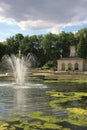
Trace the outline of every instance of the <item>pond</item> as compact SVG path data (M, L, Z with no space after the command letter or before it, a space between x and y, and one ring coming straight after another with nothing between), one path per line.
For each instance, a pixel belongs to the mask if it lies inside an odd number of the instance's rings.
M24 84L26 85L21 86L16 84L12 82L2 82L4 81L0 82L0 130L79 130L87 130L87 84L85 83L81 84L75 83L43 83L34 81Z

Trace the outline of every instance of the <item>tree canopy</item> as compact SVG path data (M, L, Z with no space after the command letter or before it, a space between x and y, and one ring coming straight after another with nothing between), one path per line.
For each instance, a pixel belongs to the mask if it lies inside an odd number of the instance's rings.
M77 48L77 56L84 58L87 58L87 28L83 28L76 33L75 34L71 32L67 33L66 32L62 32L59 34L55 34L49 33L44 35L40 35L24 36L23 35L19 33L14 36L7 38L5 42L0 43L0 60L3 56L3 55L7 54L9 55L14 54L16 55L19 51L20 48L22 54L24 55L28 55L28 53L30 53L34 54L35 57L37 57L39 64L39 66L42 66L47 63L52 63L54 64L61 56L62 54L62 57L68 57L70 53L70 45L75 44ZM49 61L51 61L53 62L49 62Z

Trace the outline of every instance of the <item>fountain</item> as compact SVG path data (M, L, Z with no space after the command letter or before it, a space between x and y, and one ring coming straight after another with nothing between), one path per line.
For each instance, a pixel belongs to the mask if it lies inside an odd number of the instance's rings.
M15 79L16 83L16 84L21 85L25 84L26 72L27 72L29 65L30 67L29 58L29 54L28 57L24 57L21 55L21 51L19 49L19 53L18 56L16 56L12 54L11 56L5 55L3 58L3 59L6 63L9 68L12 69L13 75Z
M26 56L24 56L22 55L20 49L18 55L19 56L15 56L13 53L11 56L7 55L3 56L2 61L2 66L4 65L5 67L3 68L8 70L3 70L7 73L6 71L8 71L8 73L9 73L14 77L15 81L16 82L12 82L12 84L10 83L9 85L6 81L6 84L3 85L7 86L14 86L14 88L32 88L30 87L35 88L33 87L38 88L44 88L48 87L42 84L31 82L25 79L29 79L28 78L26 78L30 76L31 68L35 67L37 64L37 58L31 53L30 53Z

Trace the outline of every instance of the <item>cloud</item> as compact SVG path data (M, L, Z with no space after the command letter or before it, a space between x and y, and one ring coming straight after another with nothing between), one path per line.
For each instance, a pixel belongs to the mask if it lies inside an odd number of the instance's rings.
M16 24L21 27L21 28L27 30L25 29L37 30L41 30L41 29L50 31L56 33L60 32L61 29L67 26L78 25L82 24L86 24L87 22L87 13L86 15L87 9L87 0L75 0L77 1L71 0L35 0L1 0L0 3L0 22L5 22L9 24Z
M40 29L44 29L49 28L54 25L53 24L53 23L41 20L34 20L36 21L32 20L27 20L29 21L22 21L17 24L24 29L28 29L26 28L32 29L36 29L34 30Z

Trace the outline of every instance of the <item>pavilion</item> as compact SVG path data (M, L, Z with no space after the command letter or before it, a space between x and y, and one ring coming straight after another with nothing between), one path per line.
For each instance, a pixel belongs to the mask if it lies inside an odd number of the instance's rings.
M61 58L57 60L57 65L58 63L57 67L57 70L60 71L87 71L87 60L76 56L76 49L75 45L71 45L70 48L70 56L65 58L62 58L61 56Z

